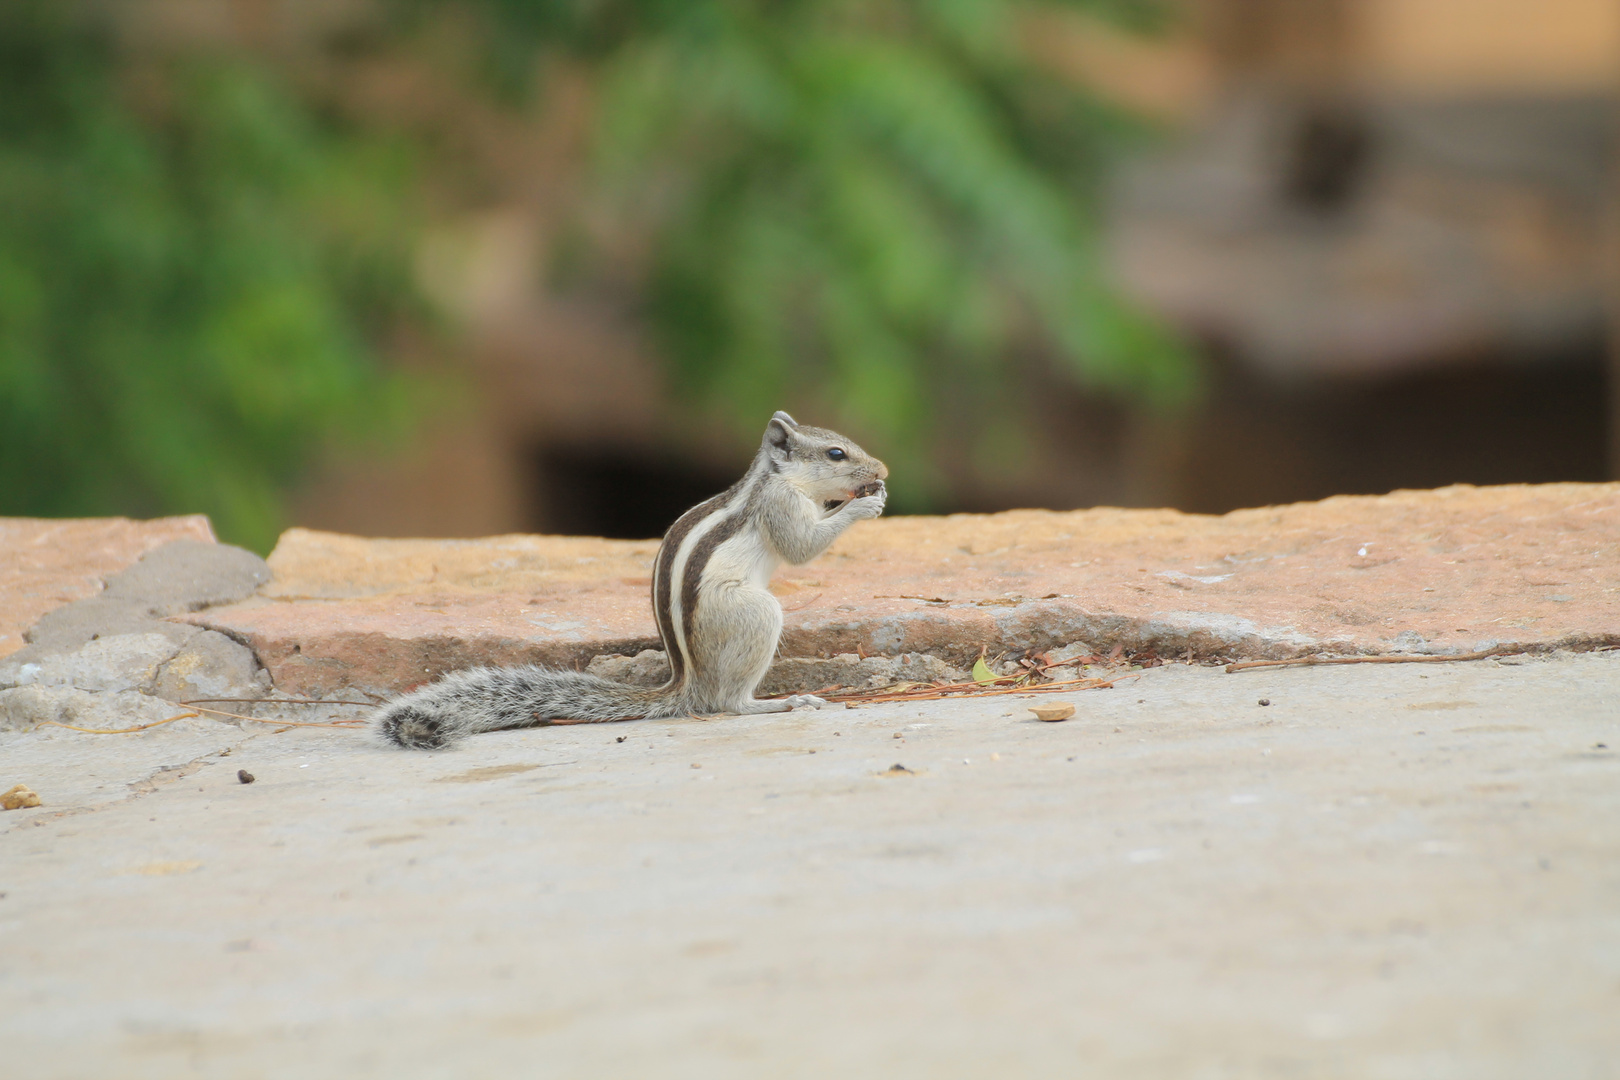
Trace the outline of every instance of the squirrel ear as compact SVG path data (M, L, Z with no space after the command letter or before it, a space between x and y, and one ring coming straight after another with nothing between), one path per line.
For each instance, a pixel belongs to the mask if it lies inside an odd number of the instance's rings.
M793 418L784 412L778 411L773 416L767 427L762 445L777 449L784 449L790 440L793 432L797 425Z

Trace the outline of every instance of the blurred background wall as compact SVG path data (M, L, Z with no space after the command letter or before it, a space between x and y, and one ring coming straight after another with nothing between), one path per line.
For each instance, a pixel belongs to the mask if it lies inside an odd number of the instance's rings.
M1616 425L1605 401L1608 297L1613 267L1613 131L1620 7L1602 0L1230 0L1206 4L1196 45L1213 72L1179 103L1185 123L1177 139L1124 169L1114 199L1115 264L1135 292L1195 335L1214 370L1211 392L1188 420L1156 440L1139 499L1203 510L1407 486L1603 478L1614 475L1605 440Z
M1456 482L1596 480L1617 475L1620 411L1609 372L1620 6L1608 0L1102 0L1088 3L693 3L672 21L659 4L333 0L142 0L41 6L10 0L0 47L44 66L3 103L0 179L43 225L0 235L0 403L14 436L0 440L0 513L210 511L227 534L262 547L283 523L377 535L468 536L527 530L647 537L739 474L772 407L845 430L897 468L897 503L914 512L1138 504L1202 511ZM167 175L175 189L165 234L150 215L82 226ZM100 148L99 93L131 132L125 156ZM56 286L27 260L58 264L65 234L85 266ZM97 294L133 298L93 335ZM144 300L119 274L170 290ZM52 410L95 418L77 435ZM155 166L126 166L149 137ZM165 413L186 397L203 421Z

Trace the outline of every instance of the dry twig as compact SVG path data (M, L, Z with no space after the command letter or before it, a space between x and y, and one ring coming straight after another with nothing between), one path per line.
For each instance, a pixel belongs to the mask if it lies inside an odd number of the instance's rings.
M123 729L95 729L77 726L49 720L43 721L44 724L60 727L84 733L101 734L124 734L138 732L180 720L198 716L198 711L191 711L159 721Z
M1039 684L1019 683L1026 675L1002 676L988 685L973 681L949 684L915 684L902 690L851 691L827 696L830 701L865 704L936 700L948 697L1018 695L1091 689L1112 688L1121 676L1111 679L1089 678L1057 681ZM999 686L1000 682L1012 685Z
M353 730L365 726L367 721L359 718L328 722L298 722L257 717L198 706L192 706L199 712L213 716L275 725L285 727L319 727L340 728Z
M220 702L303 706L304 705L345 705L367 707L376 707L379 702L364 702L340 700L314 699L287 699L265 698L223 697L219 698L206 698L181 701L181 705L194 706L204 702Z
M1468 654L1448 655L1395 655L1348 657L1305 657L1289 659L1241 662L1228 664L1224 670L1229 673L1250 669L1289 666L1339 665L1369 663L1457 662L1478 660L1523 653L1523 649L1492 649Z

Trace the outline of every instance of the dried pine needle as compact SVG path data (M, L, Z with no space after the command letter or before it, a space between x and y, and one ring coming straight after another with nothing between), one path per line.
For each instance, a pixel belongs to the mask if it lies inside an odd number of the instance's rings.
M124 729L94 729L67 724L56 721L42 721L46 725L55 726L84 733L99 734L125 734L139 732L184 719L197 717L199 714L196 710L158 721Z

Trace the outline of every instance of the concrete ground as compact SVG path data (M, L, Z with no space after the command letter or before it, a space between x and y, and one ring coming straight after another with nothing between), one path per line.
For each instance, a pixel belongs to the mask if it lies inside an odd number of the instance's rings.
M479 736L455 752L406 754L342 729L239 729L194 720L132 736L0 732L2 778L29 783L47 805L0 814L0 1053L6 1076L44 1078L241 1077L972 1077L1605 1078L1620 1072L1620 654L1565 655L1469 663L1272 669L1237 673L1171 664L1107 689L1076 694L1074 720L1040 724L1012 697L737 718L570 727Z

